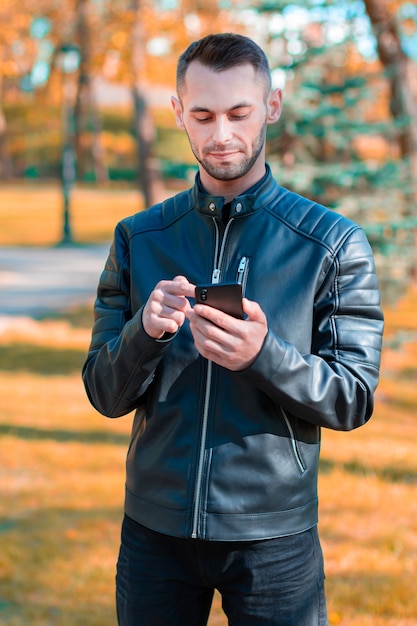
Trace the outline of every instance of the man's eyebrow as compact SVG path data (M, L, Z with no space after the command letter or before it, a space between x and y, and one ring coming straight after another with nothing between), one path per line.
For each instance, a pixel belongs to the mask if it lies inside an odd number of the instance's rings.
M197 113L202 112L207 113L211 113L211 110L205 107L201 107L197 105L191 107L190 112L193 113ZM246 102L242 102L240 103L236 103L238 104L232 106L228 111L231 111L243 108L247 108L252 106L250 103Z

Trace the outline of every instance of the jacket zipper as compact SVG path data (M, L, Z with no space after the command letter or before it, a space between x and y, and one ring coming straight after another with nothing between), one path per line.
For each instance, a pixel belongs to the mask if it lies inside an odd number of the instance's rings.
M306 468L304 463L299 452L293 428L289 419L284 409L280 406L281 413L285 421L290 435L290 439L295 459L300 470L302 474L305 472Z
M201 506L202 490L202 483L207 431L212 375L213 363L207 360L207 369L201 434L195 487L194 494L194 507L192 519L192 530L191 537L195 539L199 537L199 515ZM226 244L228 234L234 218L230 219L226 226L220 247L220 235L219 228L215 219L213 217L213 221L215 228L216 240L215 244L214 267L212 274L212 283L215 284L220 281L221 271Z
M247 276L248 272L249 258L247 257L242 257L239 264L237 274L237 282L242 285L242 290L243 294L245 293L246 281Z
M231 218L228 222L224 232L219 253L220 235L219 228L215 219L213 218L214 226L215 224L216 239L214 261L214 268L212 274L212 283L215 284L219 283L220 280L221 270L227 238L229 231L234 220Z

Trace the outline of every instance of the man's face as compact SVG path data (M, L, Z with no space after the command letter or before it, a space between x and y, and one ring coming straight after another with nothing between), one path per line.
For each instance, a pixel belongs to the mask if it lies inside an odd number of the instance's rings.
M279 118L281 99L275 94L272 119L271 115L270 94L266 95L266 87L263 79L256 75L254 68L250 64L234 67L218 73L197 62L192 62L187 70L184 87L180 94L181 102L173 98L173 107L176 114L178 126L187 132L191 148L196 158L208 176L219 181L229 181L242 178L254 168L264 169L266 124Z

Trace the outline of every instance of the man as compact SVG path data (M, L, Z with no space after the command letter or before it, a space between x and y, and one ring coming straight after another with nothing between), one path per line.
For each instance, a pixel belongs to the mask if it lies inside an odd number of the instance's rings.
M278 186L265 162L266 125L278 121L281 111L281 91L271 89L269 65L262 50L247 37L219 33L195 42L180 57L177 75L177 96L172 103L178 126L185 131L200 168L193 188L118 224L114 241L98 288L92 341L83 374L89 398L98 411L112 418L136 410L127 462L125 510L117 575L117 612L120 626L203 626L207 621L215 588L221 593L224 610L231 626L322 626L327 623L322 556L317 530L317 481L321 426L345 431L363 425L371 416L378 373L383 322L371 250L359 226L319 205ZM194 303L195 284L241 282L245 319L237 319L211 307Z

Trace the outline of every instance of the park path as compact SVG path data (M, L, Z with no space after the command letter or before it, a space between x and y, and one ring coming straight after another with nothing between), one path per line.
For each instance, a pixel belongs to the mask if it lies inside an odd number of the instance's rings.
M98 280L109 251L109 244L89 246L65 246L46 248L14 247L0 247L0 316L15 316L36 317L56 311L62 311L71 307L86 304L94 299Z

